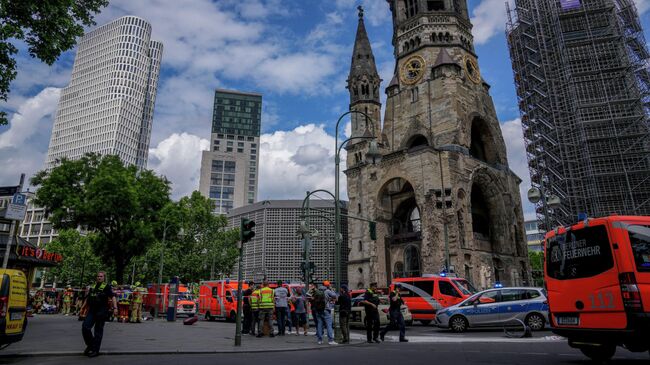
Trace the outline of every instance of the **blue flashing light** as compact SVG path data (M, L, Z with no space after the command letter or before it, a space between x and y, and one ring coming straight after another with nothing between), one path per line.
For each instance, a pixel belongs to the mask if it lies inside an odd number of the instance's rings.
M503 288L503 284L499 282L496 282L494 285L495 288Z
M230 285L230 279L228 279L230 278L226 279L225 283L228 285L229 283Z

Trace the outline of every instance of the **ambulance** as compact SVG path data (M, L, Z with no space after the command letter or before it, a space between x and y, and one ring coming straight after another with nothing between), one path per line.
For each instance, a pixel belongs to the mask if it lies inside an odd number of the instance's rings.
M169 284L164 284L160 286L156 284L148 285L148 291L144 299L144 311L148 311L154 316L156 306L158 306L158 314L162 315L166 313L169 302ZM180 283L178 295L176 299L176 314L179 315L193 316L197 313L196 304L192 295L186 285ZM158 301L157 298L161 298Z
M549 317L553 332L566 338L570 346L579 349L584 355L597 362L605 362L613 357L618 347L623 347L632 352L650 351L650 216L611 216L601 218L587 219L570 226L559 227L547 233L545 239L545 259L544 272L550 313Z
M205 319L211 321L217 319L224 319L227 321L235 321L237 310L237 298L238 282L227 279L223 280L204 281L200 282L199 297L199 308L198 313L204 316ZM248 283L242 282L242 290L248 289Z

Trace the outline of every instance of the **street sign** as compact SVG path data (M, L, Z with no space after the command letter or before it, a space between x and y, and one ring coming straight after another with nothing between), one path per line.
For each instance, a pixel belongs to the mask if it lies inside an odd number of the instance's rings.
M19 205L26 205L27 201L27 198L25 194L15 193L13 196L12 200L12 204Z
M18 192L19 188L18 186L3 186L1 187L0 188L0 196L11 196Z
M20 221L24 220L27 208L27 206L25 205L19 205L11 203L9 203L6 210L4 218L7 219L12 220L16 220Z

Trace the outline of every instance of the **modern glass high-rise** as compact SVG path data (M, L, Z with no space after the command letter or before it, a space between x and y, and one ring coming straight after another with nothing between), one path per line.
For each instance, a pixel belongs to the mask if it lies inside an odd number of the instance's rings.
M262 94L217 89L215 93L212 126L211 150L202 152L200 183L199 189L202 194L215 202L215 213L226 214L232 209L255 203L257 199L258 173L262 103Z
M545 192L559 196L562 202L559 208L551 209L540 202L537 208L539 220L548 215L552 226L576 222L579 213L585 213L590 217L610 215L650 215L650 76L648 65L650 58L637 12L633 0L515 0L515 7L509 13L507 36L511 55L532 184Z
M125 163L142 168L146 167L163 47L162 43L151 40L152 27L148 22L136 16L123 16L88 33L79 40L70 84L62 90L51 137L46 164L47 169L54 167L58 158L76 159L91 151L104 155L113 154L119 156Z

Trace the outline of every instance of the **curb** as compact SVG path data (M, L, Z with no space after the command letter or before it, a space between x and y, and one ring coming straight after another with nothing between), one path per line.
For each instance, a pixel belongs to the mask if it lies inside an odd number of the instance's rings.
M106 356L120 356L143 355L176 355L180 354L193 355L216 354L260 353L279 352L309 351L322 350L343 347L347 347L364 345L366 342L358 342L360 343L340 344L334 347L327 345L315 345L318 347L294 347L290 348L252 349L212 350L190 350L186 351L182 350L155 351L101 351L99 355ZM31 352L0 354L0 359L13 358L51 357L52 356L60 357L79 356L83 356L82 351L52 351L50 352Z

